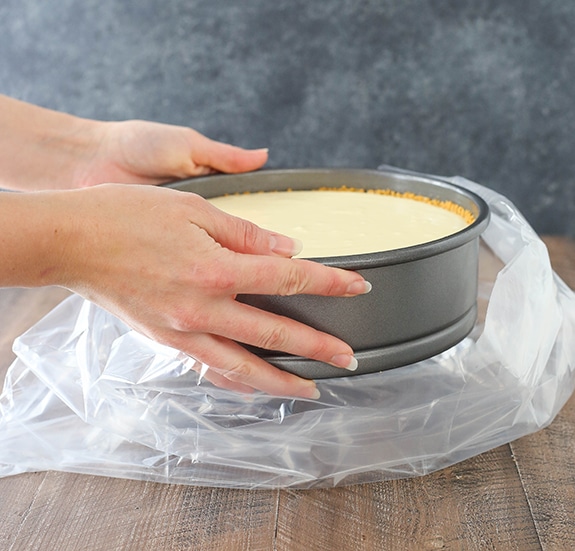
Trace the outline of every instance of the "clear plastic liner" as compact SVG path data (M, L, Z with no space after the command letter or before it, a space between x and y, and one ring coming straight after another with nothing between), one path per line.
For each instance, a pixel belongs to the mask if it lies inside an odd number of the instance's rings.
M575 295L551 269L546 247L510 201L491 190L458 177L450 180L481 195L492 208L491 222L481 238L479 293L480 316L471 335L445 353L409 366L373 374L317 381L321 396L318 401L275 397L262 394L244 395L214 387L193 370L193 359L141 336L107 312L75 295L69 298L13 343L17 358L9 369L0 401L0 477L27 471L57 470L172 483L243 488L324 487L425 475L548 426L574 389L575 347Z

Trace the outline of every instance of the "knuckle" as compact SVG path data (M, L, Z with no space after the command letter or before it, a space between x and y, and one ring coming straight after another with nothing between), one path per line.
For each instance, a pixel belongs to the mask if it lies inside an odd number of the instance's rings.
M253 367L252 363L247 360L243 360L234 365L229 367L223 374L225 378L231 381L236 382L242 382L249 381L252 375L253 371Z
M260 240L260 228L254 224L245 220L239 219L240 221L239 233L241 237L242 247L243 245L243 250L250 251L258 249L258 244Z
M195 285L200 286L206 293L215 295L230 294L236 285L236 274L227 268L222 261L214 259L209 266L198 266L192 271L190 276Z
M228 294L233 291L236 284L236 276L228 271L226 270L219 270L213 274L209 281L210 288L218 294Z
M179 312L172 318L172 328L177 331L185 333L193 332L204 329L210 325L210 317L208 311L205 309L196 309L192 311Z
M335 271L331 270L328 277L325 278L324 282L326 295L330 296L335 295L340 295L343 291L345 287L343 286L341 276Z
M256 346L269 350L283 350L289 341L289 333L285 325L278 323L260 335Z
M280 282L278 289L278 294L284 296L289 296L303 293L309 285L309 277L306 271L298 264L292 261L288 270Z
M334 355L330 351L330 347L327 341L323 339L317 339L315 342L311 343L307 352L307 356L312 359L324 361Z

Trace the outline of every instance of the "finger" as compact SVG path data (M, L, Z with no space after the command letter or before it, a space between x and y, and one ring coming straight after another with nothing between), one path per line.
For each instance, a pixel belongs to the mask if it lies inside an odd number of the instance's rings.
M227 379L212 369L208 368L206 372L201 376L215 386L222 389L247 394L251 394L255 391L253 388L243 384L234 382ZM201 367L200 365L198 368L194 367L194 371L198 371Z
M188 354L200 362L209 366L208 370L226 379L231 383L242 385L276 396L291 396L312 399L316 399L320 396L314 381L301 378L272 366L240 345L225 338L204 333L186 333L180 332L169 337L170 345ZM217 382L222 384L222 379L216 378Z
M205 231L217 242L225 248L220 253L228 256L219 264L226 268L214 275L215 289L224 288L236 293L250 293L279 295L312 294L328 296L354 296L371 291L371 286L358 272L328 267L317 262L287 258L276 258L265 255L274 254L291 257L302 244L285 236L264 230L248 221L226 214L196 195L188 194L196 206L197 224L192 224L200 231ZM221 286L216 283L218 277L223 281ZM288 249L292 250L285 254Z
M302 244L299 240L261 228L251 222L224 212L204 200L200 205L195 205L195 211L198 224L206 230L214 240L232 251L249 254L264 255L275 255L289 257L297 255L302 249ZM198 195L194 199L198 202Z
M210 332L246 344L269 350L279 351L323 362L341 368L353 371L358 365L352 349L348 344L333 336L310 327L293 319L268 312L239 302L225 300L213 307L209 321Z
M192 134L192 159L195 164L212 168L218 171L229 173L238 173L247 172L259 169L267 162L268 156L268 149L247 150L242 148L212 140L194 130Z
M327 296L351 297L367 293L371 290L371 285L357 272L327 266L314 261L255 255L238 254L228 250L222 250L220 253L229 257L219 264L223 269L216 273L211 273L210 288L205 289L208 294L220 293L223 288L228 294L258 294L288 296L300 294L309 294Z

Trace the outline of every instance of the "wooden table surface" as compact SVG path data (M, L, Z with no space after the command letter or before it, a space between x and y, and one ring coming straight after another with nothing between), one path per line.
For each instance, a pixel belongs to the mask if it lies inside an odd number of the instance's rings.
M161 484L55 472L28 473L0 479L0 551L40 550L59 551L100 550L198 550L202 551L263 550L315 551L380 550L570 550L575 550L575 397L572 397L549 428L430 475L416 478L321 490L232 490ZM63 290L53 289L0 289L0 375L2 379L13 358L11 342L67 295ZM564 237L545 238L555 270L571 288L575 288L575 244Z

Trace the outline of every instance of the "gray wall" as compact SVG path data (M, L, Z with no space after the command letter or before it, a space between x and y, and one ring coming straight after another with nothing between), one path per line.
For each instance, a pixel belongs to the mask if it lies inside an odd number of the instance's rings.
M2 0L0 7L0 92L79 115L107 119L144 118L192 126L214 138L249 147L270 147L270 167L339 166L372 168L384 163L435 174L461 175L498 190L513 200L539 232L575 235L575 72L575 2L568 0L438 0L434 1L226 0Z

